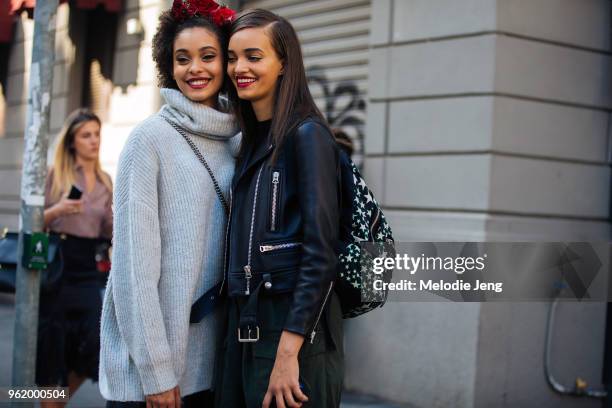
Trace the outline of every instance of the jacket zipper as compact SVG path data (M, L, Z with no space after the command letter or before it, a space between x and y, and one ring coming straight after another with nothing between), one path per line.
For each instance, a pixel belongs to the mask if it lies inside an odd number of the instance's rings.
M263 253L278 250L292 248L297 247L302 245L302 243L300 242L291 242L287 243L278 244L270 245L260 245L260 252Z
M331 281L325 297L322 304L312 330L310 337L310 344L313 344L316 334L316 329L317 327L323 312L327 301L331 293L333 287L334 281Z
M253 241L254 229L255 214L260 180L261 175L264 165L262 165L258 173L256 183L253 204L251 218L250 233L249 237L248 254L247 264L243 268L245 273L246 287L245 291L245 295L250 295L250 283L252 276L251 264L252 258L252 245Z
M229 211L225 234L225 239L224 262L224 271L223 278L219 293L222 294L225 283L226 276L228 271L228 263L229 241L229 233L231 221L232 211L232 204L233 198L232 189L230 185L230 189L229 193L230 197L229 206Z
M270 231L276 231L277 204L280 174L279 170L272 173L272 195L271 216L271 220Z

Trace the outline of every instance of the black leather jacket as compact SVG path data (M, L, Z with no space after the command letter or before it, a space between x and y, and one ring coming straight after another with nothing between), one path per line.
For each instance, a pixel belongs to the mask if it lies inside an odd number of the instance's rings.
M313 334L336 277L337 257L335 252L339 233L338 148L329 130L314 119L306 119L289 134L278 153L275 164L271 163L273 144L260 151L258 156L246 163L245 159L238 163L232 186L231 208L226 255L226 283L229 296L248 296L264 280L269 281L268 288L261 287L261 292L274 293L293 292L293 302L285 322L284 330L304 335Z

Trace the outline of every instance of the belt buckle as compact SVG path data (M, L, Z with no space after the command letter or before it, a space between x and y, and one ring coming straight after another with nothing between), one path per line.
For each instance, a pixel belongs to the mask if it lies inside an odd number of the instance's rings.
M245 329L238 327L238 342L243 343L253 343L258 341L259 339L260 331L259 333L259 328L260 327L256 326L252 328L248 325ZM246 332L246 337L242 337L242 333L244 329ZM252 336L252 334L253 333L256 335Z

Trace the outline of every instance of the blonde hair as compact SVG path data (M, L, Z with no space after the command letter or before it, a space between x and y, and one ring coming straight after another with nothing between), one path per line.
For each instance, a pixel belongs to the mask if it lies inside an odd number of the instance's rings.
M59 200L62 194L70 189L75 182L76 178L75 170L76 160L76 153L74 147L75 136L77 131L87 122L94 121L101 127L101 122L98 116L94 114L91 110L84 108L80 108L71 113L67 118L59 138L55 153L54 163L52 169L53 173L52 177L51 196L52 200ZM109 191L112 193L112 184L110 179L103 171L100 164L99 158L96 158L95 171L96 175Z

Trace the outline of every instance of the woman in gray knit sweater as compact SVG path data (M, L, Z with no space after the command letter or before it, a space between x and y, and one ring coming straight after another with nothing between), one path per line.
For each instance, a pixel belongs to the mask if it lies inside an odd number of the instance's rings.
M192 149L186 138L202 153L223 195L227 196L234 171L234 162L240 142L234 117L220 110L218 96L225 83L226 41L225 27L233 15L233 11L204 0L191 1L196 13L183 12L186 6L179 0L175 0L172 9L161 14L158 30L153 41L153 52L165 105L133 130L120 156L114 197L115 217L112 267L104 300L101 326L100 389L109 407L171 407L186 406L206 407L210 398L217 335L221 316L217 313L208 314L199 323L189 324L192 303L223 278L223 245L227 214L211 177Z

